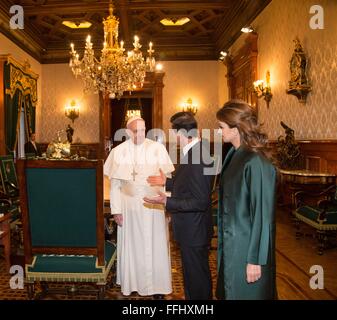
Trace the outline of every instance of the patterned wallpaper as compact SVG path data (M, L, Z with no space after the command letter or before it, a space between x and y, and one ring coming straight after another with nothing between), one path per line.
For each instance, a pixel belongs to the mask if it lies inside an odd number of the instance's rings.
M280 124L281 120L294 129L297 139L337 139L337 99L335 98L337 73L337 43L336 39L337 21L337 0L273 0L269 5L252 24L259 35L259 78L265 78L266 71L270 69L273 98L268 110L264 101L260 100L260 117L271 139L275 139L284 132ZM64 106L74 98L81 103L80 116L73 125L75 130L74 137L75 142L91 143L98 142L99 137L98 114L98 95L84 95L81 82L73 77L67 64L41 65L26 54L7 38L0 34L1 47L0 54L12 53L20 62L28 57L32 64L32 69L40 74L38 91L41 98L37 112L37 141L47 142L55 138L57 131L65 129L70 120L64 116ZM163 98L163 122L165 131L170 127L169 119L172 114L181 110L180 104L190 97L200 106L196 116L201 128L216 128L215 112L228 99L224 66L216 61L163 61L165 72ZM308 76L313 88L305 105L299 103L296 97L285 93L290 76L289 63L294 47L292 39L299 38L309 58ZM311 30L309 26L310 15L309 10L312 5L323 5L325 16L325 30ZM230 50L236 51L245 39L243 34Z
M337 1L325 0L274 0L252 24L259 36L258 44L259 48L258 65L259 78L265 79L266 72L269 68L271 75L271 82L273 97L268 110L262 98L259 103L260 118L264 124L265 129L271 139L276 139L279 135L283 135L284 131L280 124L281 120L295 130L296 139L310 139L314 140L325 139L337 139L337 100L336 96L337 86L337 43L336 39L337 21ZM289 63L294 48L293 41L295 37L299 38L308 57L308 77L313 87L313 91L308 95L307 104L300 104L295 96L286 94L287 85L290 78ZM312 16L309 12L312 5L320 5L324 8L325 18L325 30L312 30L308 24ZM243 40L244 34L234 45L231 50L235 52Z
M201 129L211 128L209 129L217 128L215 114L219 107L219 97L223 98L223 94L219 95L219 74L221 65L216 61L169 61L163 62L165 74L164 80L163 99L164 112L163 113L163 127L166 132L170 127L169 119L173 114L182 110L181 104L190 97L199 107L196 117Z
M53 65L42 65L43 70L42 74L43 82L42 93L41 122L38 130L41 132L39 141L48 142L54 139L58 130L64 130L66 126L70 122L64 115L64 107L71 99L75 99L79 100L81 104L80 111L80 117L75 120L74 127L75 131L74 136L74 141L83 143L98 142L99 138L98 113L98 97L94 95L84 95L82 89L82 82L73 77L67 64L57 64ZM181 110L180 105L190 97L198 104L199 108L196 118L199 122L199 128L217 128L215 116L216 111L219 107L219 99L225 100L223 91L220 94L218 89L220 74L222 80L225 75L221 65L216 61L179 61L175 62L171 61L169 62L163 62L165 75L164 79L163 100L163 126L166 133L170 126L169 118L176 112Z
M66 139L65 129L69 123L74 129L73 141L76 143L93 143L99 141L99 127L98 114L99 104L98 95L84 94L81 80L74 78L68 65L66 64L54 64L52 65L42 65L42 74L43 84L42 89L41 118L41 122L39 127L40 135L39 141L44 142L50 142L56 137L57 131L64 130L62 134L63 139ZM73 99L78 102L80 107L80 116L75 120L74 125L64 114L64 108Z

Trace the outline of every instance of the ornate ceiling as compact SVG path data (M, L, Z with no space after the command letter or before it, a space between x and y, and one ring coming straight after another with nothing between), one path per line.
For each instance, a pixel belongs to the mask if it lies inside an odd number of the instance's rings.
M210 1L188 0L114 0L114 14L120 18L119 36L120 40L124 40L127 48L131 46L133 37L136 33L140 38L144 48L149 41L153 41L156 52L156 58L162 60L209 60L218 59L220 50L226 50L236 39L240 34L241 27L248 25L272 0L214 0ZM69 46L72 41L79 52L83 52L86 37L89 33L97 53L102 48L103 36L103 30L102 19L108 16L109 0L0 0L0 31L5 34L12 40L42 63L68 62L69 58ZM10 14L8 9L14 4L23 6L24 12L24 30L10 30L9 25ZM175 21L186 16L190 21L182 26L164 26L159 22L163 19L171 19ZM79 23L86 21L92 24L89 29L71 29L62 24L64 20Z

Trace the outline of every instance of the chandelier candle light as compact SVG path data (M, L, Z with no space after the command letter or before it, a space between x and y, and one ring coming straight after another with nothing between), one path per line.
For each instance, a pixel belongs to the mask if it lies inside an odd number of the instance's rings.
M148 56L145 61L140 48L142 47L137 36L134 37L133 50L129 51L125 54L124 41L118 42L118 33L119 19L113 15L113 6L110 2L109 11L109 16L103 20L104 30L104 42L100 60L95 57L90 35L87 37L83 59L79 60L79 55L74 48L74 43L71 44L70 59L69 65L76 78L81 77L84 82L84 91L97 93L100 91L104 94L108 94L111 99L115 98L120 99L125 91L132 91L143 86L146 71L153 72L156 64L155 59L153 56L154 51L152 42L149 43Z
M272 96L270 81L270 71L268 70L266 74L266 82L262 80L258 80L253 83L254 91L258 98L264 97L264 99L266 102L268 108L273 95Z
M193 102L191 98L188 98L183 104L183 111L185 112L189 112L193 114L194 116L197 113L198 109L197 105L193 104Z

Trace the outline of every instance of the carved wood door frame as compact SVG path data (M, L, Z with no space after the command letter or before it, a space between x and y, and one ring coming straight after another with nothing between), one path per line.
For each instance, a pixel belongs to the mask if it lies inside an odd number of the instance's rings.
M225 62L227 69L227 77L230 99L242 99L254 107L255 107L258 112L258 103L257 98L253 90L253 82L257 80L257 66L258 48L257 44L258 36L256 33L250 33L247 37L243 46L236 52L234 56L227 56Z
M166 73L162 72L147 72L143 87L140 91L150 92L153 100L152 113L152 122L153 128L163 129L163 90L164 86L163 79ZM99 137L100 137L98 158L105 159L107 155L105 153L105 142L111 140L111 132L110 107L110 103L108 95L103 97L100 93L99 123ZM123 97L127 97L126 93Z

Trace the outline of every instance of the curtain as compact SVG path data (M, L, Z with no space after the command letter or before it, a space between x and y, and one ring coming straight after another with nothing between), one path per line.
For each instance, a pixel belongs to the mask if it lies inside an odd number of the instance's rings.
M26 132L27 138L31 133L35 133L35 126L36 112L36 108L33 104L31 99L31 95L29 94L27 95L26 95L24 100L25 102L24 108L25 112Z
M5 139L6 149L8 154L12 154L14 151L16 146L18 129L19 123L19 118L18 116L20 112L20 108L22 101L22 93L20 90L16 90L12 99L10 95L6 95L5 104Z
M26 69L10 59L4 66L5 92L5 143L7 152L12 153L15 151L17 143L20 121L19 117L22 105L24 106L26 131L28 137L30 133L35 132L36 105L37 101L37 76L29 73Z

